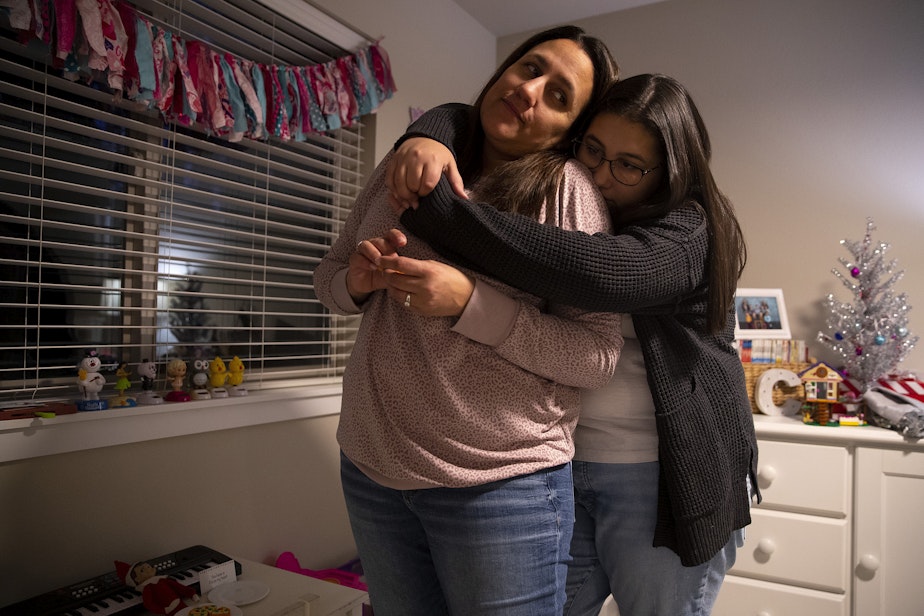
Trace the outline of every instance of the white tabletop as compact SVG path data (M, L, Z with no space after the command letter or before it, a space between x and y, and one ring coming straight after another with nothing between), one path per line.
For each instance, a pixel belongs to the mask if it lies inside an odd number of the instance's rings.
M363 616L363 604L368 602L367 593L356 589L240 558L234 559L241 564L242 572L238 581L257 580L266 584L271 589L265 597L253 603L240 606L244 616Z

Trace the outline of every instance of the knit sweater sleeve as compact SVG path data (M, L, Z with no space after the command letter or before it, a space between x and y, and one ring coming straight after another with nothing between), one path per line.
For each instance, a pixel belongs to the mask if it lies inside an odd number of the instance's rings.
M423 137L435 140L446 146L457 159L464 145L464 140L468 135L472 118L472 106L459 103L447 103L427 111L413 123L409 127L405 134L399 138L395 145L396 148L408 139L416 137Z
M694 204L674 210L659 219L621 228L614 234L571 231L540 224L522 215L499 211L488 204L474 202L456 197L444 177L430 196L422 198L419 209L406 211L401 218L402 223L447 258L493 276L513 286L549 300L590 310L656 314L682 311L679 305L703 283L708 256L708 232L702 210Z

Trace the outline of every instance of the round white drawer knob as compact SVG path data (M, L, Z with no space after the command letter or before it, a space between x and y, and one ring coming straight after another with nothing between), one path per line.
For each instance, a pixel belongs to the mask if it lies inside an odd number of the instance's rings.
M777 546L773 540L768 538L764 538L759 541L757 548L760 552L769 555L775 552Z
M758 470L758 478L765 486L770 484L777 478L778 474L777 470L772 466L761 466Z
M859 563L862 568L870 572L874 572L878 570L880 566L880 561L875 555L867 554L862 556Z

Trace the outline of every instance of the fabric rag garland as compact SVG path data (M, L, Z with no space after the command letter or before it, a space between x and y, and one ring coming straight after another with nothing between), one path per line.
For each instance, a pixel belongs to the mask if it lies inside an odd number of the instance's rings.
M52 47L55 65L71 80L103 77L115 94L160 111L165 120L189 127L198 122L205 131L237 142L243 138L262 139L272 136L284 140L304 140L309 133L320 133L355 124L361 116L373 112L397 91L387 54L378 42L326 63L307 66L265 65L218 52L199 41L185 39L152 23L132 6L117 0L0 0L0 12L5 13L24 44L34 38Z

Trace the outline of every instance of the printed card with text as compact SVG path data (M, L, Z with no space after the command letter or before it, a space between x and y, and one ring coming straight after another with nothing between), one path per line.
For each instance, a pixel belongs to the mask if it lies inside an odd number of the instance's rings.
M235 563L233 559L228 561L203 570L199 572L200 590L200 596L206 596L213 589L223 584L230 583L236 581Z

